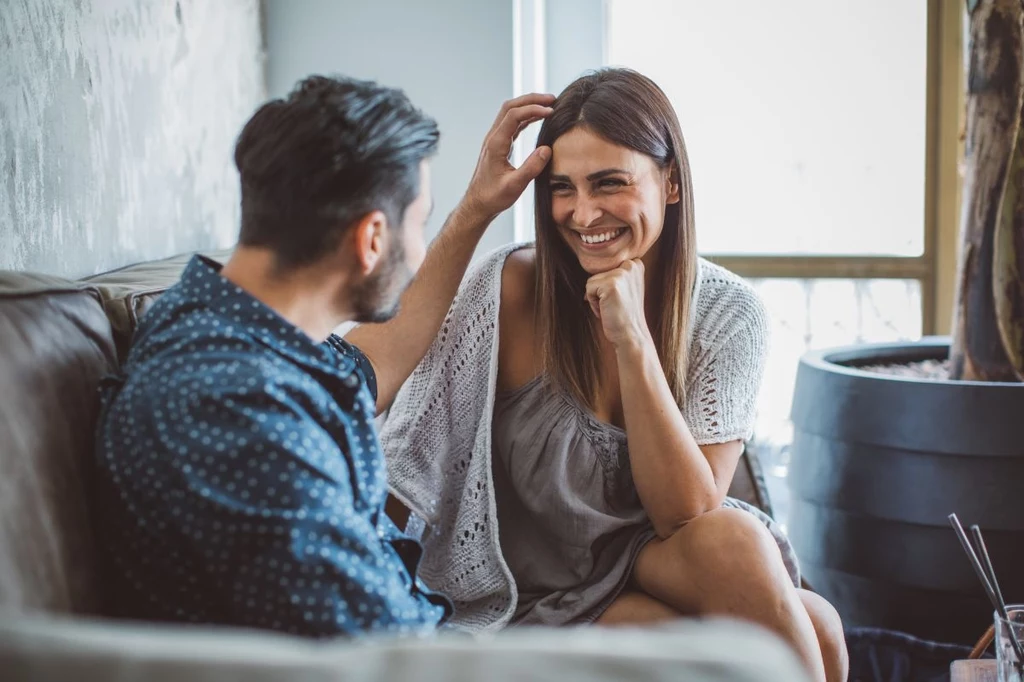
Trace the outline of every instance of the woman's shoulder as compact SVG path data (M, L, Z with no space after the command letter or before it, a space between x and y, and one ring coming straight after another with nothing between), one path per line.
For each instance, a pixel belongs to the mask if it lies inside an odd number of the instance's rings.
M509 253L503 264L501 283L501 300L499 316L499 346L498 389L504 391L513 390L521 387L537 376L541 371L536 350L537 339L535 328L536 253L534 248L522 248Z
M525 306L533 307L534 295L536 284L536 250L531 245L509 252L503 263L501 282L501 293L502 305L519 309Z
M757 334L768 334L768 311L761 297L752 285L743 278L727 269L706 259L699 258L696 294L693 304L693 333L696 340L728 337L738 332L747 331Z
M522 260L520 253L528 249L528 245L518 244L511 244L494 249L476 260L463 279L455 305L455 309L470 307L465 311L475 315L479 306L497 302L503 294L504 284L506 277L506 264L511 261L518 262Z

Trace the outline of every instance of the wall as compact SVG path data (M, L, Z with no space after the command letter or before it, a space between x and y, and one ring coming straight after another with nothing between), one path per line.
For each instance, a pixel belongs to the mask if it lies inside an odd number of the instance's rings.
M599 68L605 64L606 40L606 18L604 0L548 0L546 7L547 38L546 42L547 62L547 87L556 94L585 72Z
M259 0L3 0L0 4L0 232L0 269L28 269L67 276L85 275L141 259L161 257L188 250L231 245L237 233L237 178L231 158L236 133L264 96Z
M266 0L267 62L268 91L273 96L285 95L296 81L312 73L336 73L369 79L404 89L414 103L438 121L442 134L440 151L433 163L435 208L427 234L432 237L464 192L476 163L483 137L490 127L502 102L513 95L513 13L511 0L379 0ZM478 254L514 239L511 211L497 218L482 241Z

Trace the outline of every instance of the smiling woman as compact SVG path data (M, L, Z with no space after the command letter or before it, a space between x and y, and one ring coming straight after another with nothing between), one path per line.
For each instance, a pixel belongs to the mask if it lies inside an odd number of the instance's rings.
M660 311L652 317L652 331L669 385L678 404L684 400L688 355L683 347L697 265L691 178L684 140L674 110L660 89L652 81L630 71L604 71L605 77L579 78L560 95L556 109L542 128L536 144L553 147L552 163L535 184L537 223L538 312L542 325L542 354L553 379L585 404L591 404L598 385L596 319L580 304L586 280L581 274L595 275L615 269L627 260L642 259L650 276L660 277L649 304ZM543 329L545 320L560 322Z
M774 522L748 505L726 497L752 423L769 338L765 309L754 290L737 276L696 256L689 166L678 120L664 93L650 79L630 70L610 69L583 76L561 93L539 132L538 145L552 148L552 160L535 182L536 246L498 250L468 277L439 337L400 395L382 434L394 492L432 528L425 536L425 576L457 602L454 622L465 627L642 623L690 615L729 614L765 625L790 642L816 680L845 679L845 651L839 618L824 600L796 588L800 578L790 546Z

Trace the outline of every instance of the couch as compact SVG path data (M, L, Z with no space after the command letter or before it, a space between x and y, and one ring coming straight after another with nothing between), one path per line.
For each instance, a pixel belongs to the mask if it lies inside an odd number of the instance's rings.
M451 633L413 640L311 641L273 633L229 628L117 621L106 616L106 596L118 586L105 575L92 521L93 436L98 409L97 383L124 358L139 319L165 289L177 280L189 255L140 264L77 281L20 272L0 272L0 678L7 680L341 680L554 680L669 679L739 681L801 680L803 675L793 654L773 636L752 626L728 621L685 621L661 628L514 630L488 637ZM766 499L754 456L746 455L732 494L764 507ZM223 261L228 252L208 254Z

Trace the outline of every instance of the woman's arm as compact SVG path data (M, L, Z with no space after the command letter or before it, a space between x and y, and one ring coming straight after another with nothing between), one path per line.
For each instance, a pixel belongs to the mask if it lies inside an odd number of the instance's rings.
M644 267L637 261L624 263L619 269L593 277L588 283L588 301L600 319L604 333L615 349L632 473L641 501L659 537L667 537L689 520L722 504L730 485L743 449L741 438L723 431L723 442L700 446L680 411L667 381L644 315ZM760 373L759 362L749 369Z
M633 478L645 509L659 537L667 538L688 520L722 505L744 447L739 440L703 446L697 444L675 402L652 340L648 336L645 340L616 347L620 386Z

